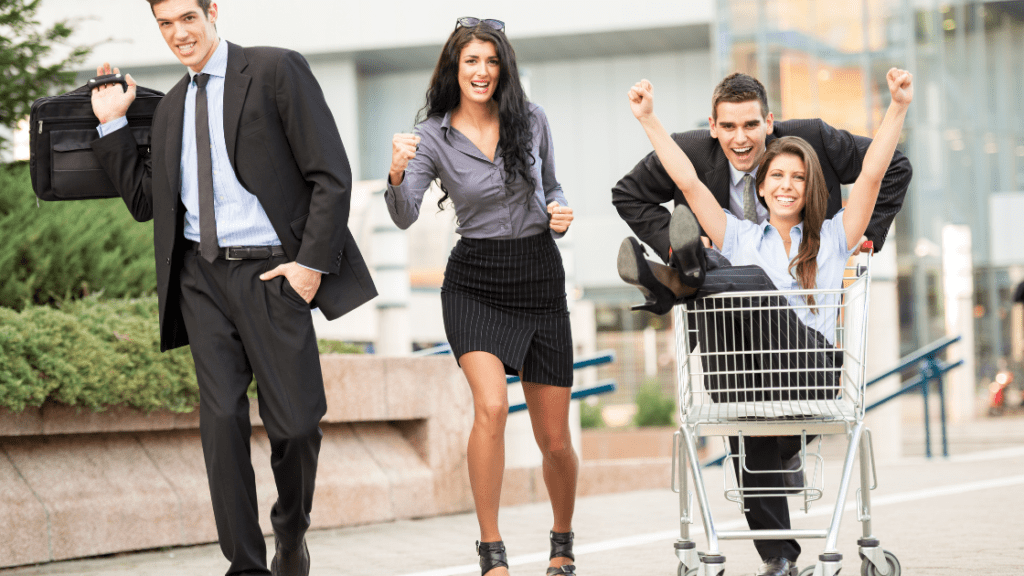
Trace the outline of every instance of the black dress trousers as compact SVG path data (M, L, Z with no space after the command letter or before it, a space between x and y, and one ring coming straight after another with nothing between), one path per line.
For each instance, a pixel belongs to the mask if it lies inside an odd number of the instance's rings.
M318 425L327 408L318 351L309 306L290 286L283 275L264 282L258 276L287 261L284 255L262 260L227 261L219 259L208 262L190 250L186 252L180 278L180 304L189 337L200 389L200 430L214 513L222 551L231 563L227 575L268 576L265 542L260 528L254 472L251 464L249 402L246 391L254 374L257 382L259 411L272 449L271 463L279 496L271 511L272 528L286 550L297 549L308 529L322 432Z

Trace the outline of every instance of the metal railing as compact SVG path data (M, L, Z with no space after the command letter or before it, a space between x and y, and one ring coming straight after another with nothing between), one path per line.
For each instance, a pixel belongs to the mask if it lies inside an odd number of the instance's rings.
M573 364L574 370L610 363L615 360L615 350L604 350L577 360ZM594 386L572 392L571 399L577 399L595 395L614 392L617 388L615 380L607 379L599 382ZM447 343L438 346L417 351L412 354L418 357L426 356L451 354L451 346ZM509 406L509 414L528 409L525 402ZM507 384L512 384L520 381L518 376L507 375L506 380Z
M573 366L574 370L610 363L615 360L615 354L614 350L606 350L598 352L593 355L574 361ZM598 382L595 386L574 391L571 395L571 399L577 399L593 395L610 393L615 391L617 387L616 383L613 379L609 379ZM509 414L528 409L527 408L526 402L509 406ZM507 375L506 380L507 384L512 384L520 381L518 376Z
M939 399L942 451L944 457L949 457L948 446L946 402L942 377L948 372L964 364L963 359L948 363L937 357L948 347L961 340L961 335L946 337L924 347L901 359L897 366L874 378L867 382L865 386L870 386L912 366L917 366L918 375L903 383L901 389L867 406L864 411L869 411L920 387L924 405L925 448L927 458L932 458L931 441L929 393L933 381L936 385Z

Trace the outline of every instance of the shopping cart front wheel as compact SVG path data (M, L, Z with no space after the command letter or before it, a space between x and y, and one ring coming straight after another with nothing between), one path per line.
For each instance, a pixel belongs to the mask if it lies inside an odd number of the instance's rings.
M883 576L901 576L901 567L899 562L894 554L884 549L884 559L888 567L888 572ZM861 576L882 576L881 568L873 563L865 557L862 561Z

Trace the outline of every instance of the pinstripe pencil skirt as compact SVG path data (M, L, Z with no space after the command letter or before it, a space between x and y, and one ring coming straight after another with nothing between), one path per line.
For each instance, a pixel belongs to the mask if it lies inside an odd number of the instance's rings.
M445 331L456 359L470 351L484 351L501 359L507 374L518 375L521 369L523 381L562 387L572 386L572 342L565 289L565 275L561 256L549 231L517 239L489 239L461 238L453 249L446 268L441 297Z

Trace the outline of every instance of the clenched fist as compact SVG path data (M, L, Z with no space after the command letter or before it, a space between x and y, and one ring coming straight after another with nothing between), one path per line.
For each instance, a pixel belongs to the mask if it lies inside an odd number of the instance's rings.
M389 173L389 179L391 184L397 186L404 180L404 173L409 163L416 155L417 146L420 141L420 137L414 134L399 133L394 135L392 143L393 144L392 161Z
M641 121L653 114L653 86L648 80L643 79L630 88L628 94L631 110L636 118Z
M557 201L553 201L547 206L547 210L550 215L550 220L549 225L552 230L558 233L565 233L573 219L573 208L559 205Z
M895 68L891 68L888 72L886 78L893 102L902 105L909 105L913 98L912 74L904 70Z

